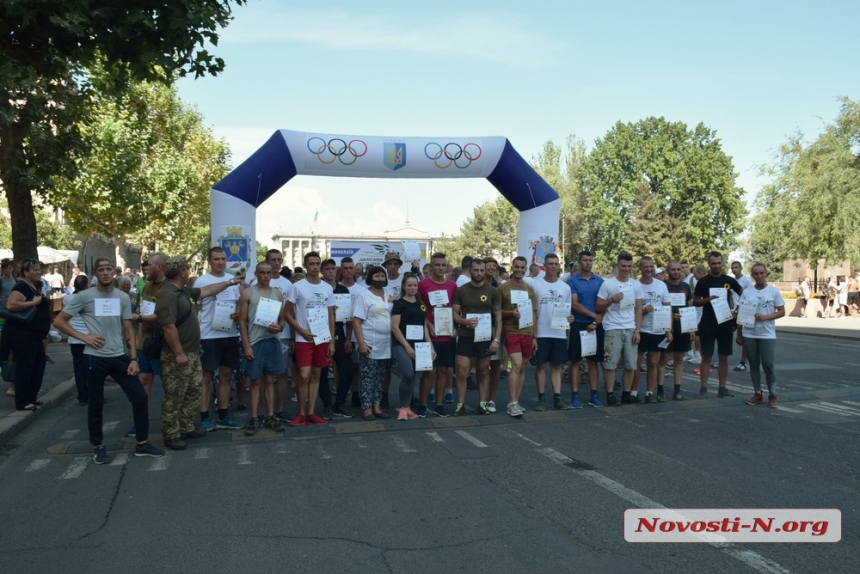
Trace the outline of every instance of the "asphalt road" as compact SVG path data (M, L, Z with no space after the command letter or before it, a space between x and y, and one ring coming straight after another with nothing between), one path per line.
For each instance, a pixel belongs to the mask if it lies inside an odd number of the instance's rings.
M685 402L569 411L528 412L522 421L501 414L403 422L340 421L325 428L288 429L282 436L265 430L252 439L220 430L194 442L191 449L159 459L129 457L132 440L121 437L131 421L131 411L119 388L110 387L106 409L106 443L113 462L100 468L92 464L86 439L85 412L73 399L40 418L9 444L0 461L0 562L3 572L117 572L283 571L362 572L663 572L766 573L853 572L860 549L860 360L857 342L782 334L777 353L781 408L749 407L742 402L751 392L747 373L730 372L729 383L737 398L693 400L698 384L690 366L685 366ZM842 510L842 541L834 544L631 544L623 540L624 509L656 505L672 508L837 508ZM522 403L531 408L536 397L530 382ZM154 405L152 415L156 432L158 408Z

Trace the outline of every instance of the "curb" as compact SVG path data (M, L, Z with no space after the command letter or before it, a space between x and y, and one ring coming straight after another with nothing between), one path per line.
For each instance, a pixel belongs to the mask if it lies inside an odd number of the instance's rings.
M38 411L16 411L0 419L0 446L2 446L8 441L25 429L46 411L51 409L63 402L72 394L75 389L74 376L66 381L57 385L49 391L42 397L43 405Z
M777 328L777 333L782 333L816 337L825 338L860 341L860 334L855 336L838 334L832 334L824 333L795 330L790 327L788 328Z

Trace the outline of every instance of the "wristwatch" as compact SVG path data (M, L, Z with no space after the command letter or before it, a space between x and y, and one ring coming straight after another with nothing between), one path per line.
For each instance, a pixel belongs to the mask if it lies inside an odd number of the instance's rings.
M498 343L501 341L498 339L493 339L492 341L496 343Z

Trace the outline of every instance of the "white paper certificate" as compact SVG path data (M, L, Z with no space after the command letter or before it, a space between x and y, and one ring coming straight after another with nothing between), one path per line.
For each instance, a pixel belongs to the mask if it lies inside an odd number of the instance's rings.
M449 299L447 290L438 290L429 292L428 296L430 305L434 307L440 307L447 306L449 302Z
M329 329L329 323L327 313L308 316L308 328L315 336L312 342L316 345L331 342L331 335Z
M619 283L619 292L623 294L623 298L618 302L620 309L625 309L635 307L635 291L632 282L628 281L623 283Z
M335 304L337 308L335 311L335 322L342 322L352 320L353 316L353 304L352 295L347 293L348 294L334 294Z
M152 301L141 301L140 306L140 315L146 316L155 314L155 308L156 304Z
M453 335L453 311L451 307L436 307L434 310L434 326L435 336L440 337Z
M737 319L737 323L742 326L751 329L755 327L755 316L757 308L757 304L748 301L744 301L739 304L739 309Z
M553 303L551 322L551 329L569 329L568 317L570 314L570 309L568 305L564 303Z
M517 310L520 314L518 322L518 328L521 329L528 327L533 326L534 322L534 311L530 299L526 298L524 301L517 304Z
M94 301L94 315L98 317L107 317L120 316L120 300L111 298L96 298Z
M431 347L431 343L423 342L418 342L414 344L415 356L415 371L431 371L433 367Z
M683 293L670 293L669 296L671 305L675 307L681 307L686 306L686 294L682 292Z
M230 317L235 311L235 301L225 301L215 300L214 303L215 307L210 326L212 329L225 332L229 332L233 331L234 325L234 320Z
M712 306L717 323L721 324L730 320L734 317L733 316L726 299L715 299L710 302Z
M406 339L410 341L422 341L424 338L424 330L423 325L406 325Z
M681 332L688 333L696 330L698 321L696 310L694 307L683 307L679 309L681 328Z
M530 302L528 291L517 289L513 289L510 291L511 303L514 305L520 306L526 303L527 301Z
M474 330L474 342L490 341L492 337L492 328L491 313L483 313L481 314L467 314L466 317L467 320L475 318L478 319L478 323Z
M281 302L275 299L261 297L257 306L256 312L253 320L253 324L266 327L273 323L277 325L279 322L279 318L281 310Z
M669 331L672 327L672 307L660 305L653 308L652 317L653 324L652 325L654 331Z
M727 290L724 288L709 288L709 296L715 296L721 299L727 299Z
M587 330L579 331L581 347L581 357L594 356L597 351L597 335L596 330L591 332Z

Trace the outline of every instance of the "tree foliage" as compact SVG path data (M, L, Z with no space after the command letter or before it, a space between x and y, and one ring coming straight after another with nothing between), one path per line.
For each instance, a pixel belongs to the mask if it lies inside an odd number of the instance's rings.
M517 248L519 213L505 198L501 196L492 202L486 202L474 208L474 215L462 225L458 236L442 239L436 243L437 249L445 253L452 265L456 265L465 255L484 257L492 256L502 262L509 262L515 255Z
M62 250L74 250L79 249L80 243L74 230L67 225L60 224L51 212L41 208L37 208L34 213L40 245ZM5 198L0 198L0 249L12 249L12 225L11 218L7 203Z
M246 0L179 0L157 3L134 0L65 0L61 2L46 2L39 0L8 0L0 4L0 111L0 178L12 218L12 240L16 258L35 256L38 242L32 192L43 193L59 175L71 179L77 164L70 156L71 152L83 150L83 142L77 128L86 115L93 87L84 71L103 61L108 73L101 89L123 91L125 79L169 81L176 76L218 74L225 63L204 49L205 43L217 44L218 31L231 20L231 4L242 5Z
M806 143L800 133L794 134L780 147L774 164L765 168L764 173L773 180L762 188L755 201L756 213L752 220L750 243L750 254L757 260L776 259L780 261L797 258L813 261L823 258L832 263L860 257L860 240L855 230L860 216L860 103L842 97L839 114L833 123L826 125L820 135L811 143Z

